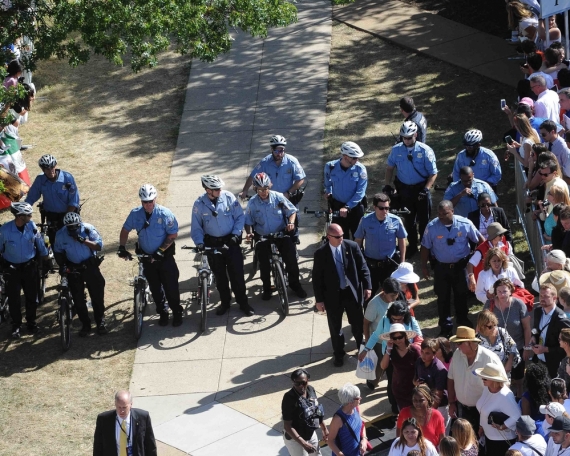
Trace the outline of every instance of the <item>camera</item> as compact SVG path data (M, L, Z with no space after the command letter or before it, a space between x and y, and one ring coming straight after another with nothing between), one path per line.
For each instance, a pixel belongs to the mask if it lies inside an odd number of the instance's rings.
M447 241L447 245L451 246L455 244L455 238L447 238L446 243Z
M545 201L542 201L542 204L543 208L547 208L550 204L551 203L547 200L543 200Z

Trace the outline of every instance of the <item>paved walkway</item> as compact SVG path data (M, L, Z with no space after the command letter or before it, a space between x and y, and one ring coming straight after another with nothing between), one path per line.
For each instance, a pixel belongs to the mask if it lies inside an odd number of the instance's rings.
M156 317L149 312L137 351L130 387L135 405L150 410L162 455L288 455L282 441L281 398L291 385L287 374L298 366L306 366L311 374L311 382L322 399L328 417L338 408L337 388L349 381L359 385L363 396L362 413L365 420L373 420L389 410L384 385L372 393L353 375L357 363L352 355L341 369L332 368L327 318L314 312L310 275L313 254L318 242L319 220L304 216L301 225L300 267L308 297L304 302L292 302L290 317L284 318L277 311L277 297L266 303L260 300L261 284L257 277L248 279L248 291L256 316L245 318L234 304L228 314L218 318L213 310L219 299L214 292L208 316L209 331L199 333L199 307L190 298L190 292L196 284L193 254L178 249L177 261L181 271L181 289L188 314L182 327L159 328ZM309 185L301 206L319 208L331 30L331 6L327 0L298 1L299 22L289 28L272 30L265 41L238 34L231 52L211 65L193 61L166 205L177 214L181 228L178 245L190 244L189 223L192 203L202 191L199 176L206 173L219 173L232 193L240 192L249 170L269 151L268 140L272 134L280 134L288 138L288 151L299 158L307 174ZM334 18L411 49L419 51L511 85L518 79L517 65L506 59L514 52L504 41L399 2L359 0L354 4L334 9ZM251 269L251 254L246 258L246 275ZM380 440L389 441L394 434L388 434ZM355 354L353 341L347 348Z

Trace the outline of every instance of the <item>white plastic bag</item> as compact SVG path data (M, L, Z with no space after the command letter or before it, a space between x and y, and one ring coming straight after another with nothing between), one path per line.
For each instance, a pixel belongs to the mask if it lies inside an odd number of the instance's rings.
M366 356L362 362L357 362L356 377L367 380L375 380L376 378L375 370L378 362L378 358L374 350L369 350ZM359 352L360 353L364 350L365 346L361 345Z

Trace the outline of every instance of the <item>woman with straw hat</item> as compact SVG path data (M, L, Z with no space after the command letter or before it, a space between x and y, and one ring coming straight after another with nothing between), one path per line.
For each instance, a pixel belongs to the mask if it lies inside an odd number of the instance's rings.
M497 368L495 364L488 363L485 367L475 369L475 374L482 378L484 386L483 393L477 402L476 406L480 414L480 420L479 437L485 436L485 447L487 455L500 455L505 453L516 440L516 423L521 415L521 411L517 404L513 393L507 385L508 379L503 370Z

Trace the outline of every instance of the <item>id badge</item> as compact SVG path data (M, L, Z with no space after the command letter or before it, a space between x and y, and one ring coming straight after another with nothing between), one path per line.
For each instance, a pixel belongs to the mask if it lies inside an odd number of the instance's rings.
M127 456L133 456L133 447L131 446L127 446Z

